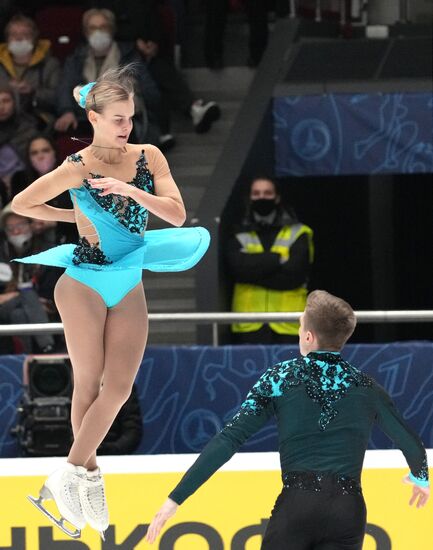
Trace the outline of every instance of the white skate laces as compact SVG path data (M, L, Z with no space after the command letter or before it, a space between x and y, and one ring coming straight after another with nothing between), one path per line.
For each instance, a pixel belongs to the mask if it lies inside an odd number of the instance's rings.
M85 469L81 467L74 467L77 469L75 471L69 470L64 471L62 478L63 484L62 488L63 498L64 502L76 513L82 515L82 510L79 495L79 484L82 478L85 474Z
M91 527L100 532L101 536L104 540L104 532L107 528L109 524L109 518L108 509L105 496L105 490L103 477L98 467L96 470L88 471L86 476L80 479L79 490L79 498L84 517Z

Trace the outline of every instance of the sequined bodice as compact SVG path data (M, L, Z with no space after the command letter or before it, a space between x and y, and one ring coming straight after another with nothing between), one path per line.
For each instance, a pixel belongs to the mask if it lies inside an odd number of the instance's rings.
M333 404L343 397L352 385L370 387L372 383L371 379L342 359L340 354L326 353L313 353L304 358L279 363L265 372L249 393L238 414L259 414L272 398L282 396L289 388L303 384L306 393L309 398L321 406L318 424L321 430L325 430L329 423L336 417L338 413ZM231 422L236 422L236 415Z
M85 177L80 188L71 190L71 194L79 210L80 215L84 215L88 222L88 226L93 226L94 230L92 235L97 236L97 242L89 242L88 235L81 236L73 254L73 261L74 265L87 264L101 266L112 264L117 258L133 252L142 245L142 238L146 229L148 220L148 210L129 197L115 194L100 196L101 191L92 187ZM154 184L153 177L148 167L144 151L143 149L136 163L136 173L133 179L127 183L148 193L154 194ZM68 162L79 162L84 164L81 154L75 154L68 157ZM89 171L89 175L94 179L106 177L101 174Z
M83 184L89 192L93 199L107 212L112 215L124 226L132 233L136 233L143 234L146 228L148 217L148 211L131 198L113 194L104 196L100 196L100 190L92 188L87 179L83 179ZM154 193L154 183L145 158L144 151L142 151L140 156L136 163L136 174L132 181L128 182L131 185L152 194ZM104 177L103 175L90 173L91 177L95 179Z

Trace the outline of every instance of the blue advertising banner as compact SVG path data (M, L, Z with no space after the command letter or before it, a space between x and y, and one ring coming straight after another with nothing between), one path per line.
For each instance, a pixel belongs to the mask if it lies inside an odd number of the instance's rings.
M273 98L273 115L275 150L275 172L278 177L322 175L429 173L433 172L433 146L432 141L433 121L432 117L433 97L431 92L419 93L332 94L282 97Z
M210 438L236 413L247 393L267 367L280 361L295 357L299 352L297 346L232 346L210 347L148 347L136 382L142 411L143 435L137 454L198 453ZM377 380L390 393L404 417L420 435L427 447L433 447L433 342L408 342L407 343L347 345L343 353L344 358ZM22 368L24 356L0 356L0 458L20 456L16 441L10 432L16 422L16 408L22 393ZM277 451L276 429L272 421L243 446L243 451ZM370 449L385 449L391 447L389 439L377 430L370 441Z

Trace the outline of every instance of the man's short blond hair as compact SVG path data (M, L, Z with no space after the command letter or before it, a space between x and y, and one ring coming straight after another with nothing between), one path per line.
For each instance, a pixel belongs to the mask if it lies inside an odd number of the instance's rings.
M321 350L340 350L344 345L353 333L356 326L356 317L352 308L346 301L322 290L317 290L308 294L303 320L305 330L310 330L316 337Z

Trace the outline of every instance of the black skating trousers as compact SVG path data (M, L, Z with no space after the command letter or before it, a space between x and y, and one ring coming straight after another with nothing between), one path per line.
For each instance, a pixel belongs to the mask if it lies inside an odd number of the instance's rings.
M329 479L322 482L320 491L284 487L276 502L262 542L261 550L362 550L366 521L366 509L364 499L361 494L342 494L340 485Z

